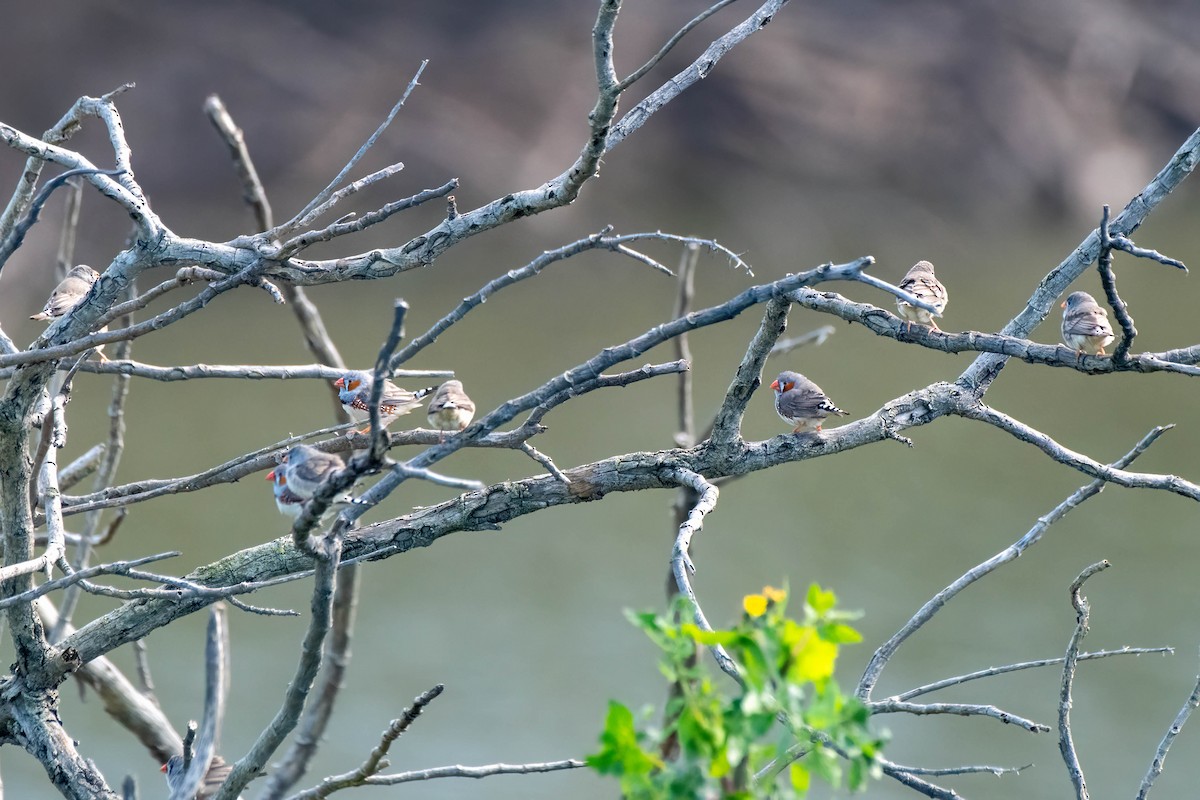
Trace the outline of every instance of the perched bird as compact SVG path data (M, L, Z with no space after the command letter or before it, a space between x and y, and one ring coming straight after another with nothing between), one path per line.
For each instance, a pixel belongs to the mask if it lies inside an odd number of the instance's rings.
M443 440L445 431L461 431L469 424L473 417L476 409L474 402L466 395L460 380L450 380L441 384L431 398L427 415L429 424L440 431L439 442Z
M933 265L928 261L923 260L916 263L906 274L898 287L935 306L939 314L943 312L948 302L948 293L946 287L935 277ZM937 325L931 312L897 299L898 315L906 321L906 332L910 331L912 322L929 326L934 330L940 330Z
M280 513L292 519L298 518L306 499L291 491L288 487L286 477L286 471L282 463L278 468L271 470L265 478L274 482L273 491L276 505Z
M373 384L373 373L365 371L356 370L347 372L333 383L339 390L339 398L343 407L355 421L361 422L369 419L369 405ZM432 387L413 392L400 388L389 380L385 380L379 407L381 426L385 428L398 417L410 412L421 404L422 399L433 391Z
M1090 294L1078 290L1069 295L1061 305L1064 311L1061 327L1062 338L1067 346L1075 350L1078 357L1085 353L1095 355L1104 355L1106 346L1114 340L1114 334L1107 317L1107 310L1100 306Z
M232 765L227 763L219 756L213 756L206 774L197 792L194 796L194 800L208 800L215 795L217 791L232 771ZM184 773L184 760L182 755L172 755L160 770L165 774L169 789L172 794L183 781Z
M311 498L321 484L331 475L345 466L341 457L335 454L327 453L305 444L298 444L289 449L280 468L272 472L278 473L282 469L283 477L284 491L305 500ZM280 480L276 478L278 487Z
M63 316L86 296L98 278L98 273L88 266L80 264L71 268L65 277L52 292L40 313L31 315L30 319L44 321Z
M299 517L307 498L301 496L290 489L287 482L286 470L282 465L267 474L266 479L274 482L273 489L275 502L279 512L292 519ZM332 504L337 505L355 503L354 499L349 492L333 499ZM330 508L325 514L329 514L334 509Z
M99 277L98 273L89 266L80 264L71 268L65 277L52 292L46 302L42 311L35 315L31 315L30 320L48 321L62 316L83 300ZM102 351L104 346L99 346L94 349L100 361L108 361ZM106 325L97 332L108 331Z
M821 430L821 421L831 414L845 415L849 413L835 406L820 388L804 376L793 371L783 371L770 386L774 393L776 410L780 417L794 426L793 434L808 430Z

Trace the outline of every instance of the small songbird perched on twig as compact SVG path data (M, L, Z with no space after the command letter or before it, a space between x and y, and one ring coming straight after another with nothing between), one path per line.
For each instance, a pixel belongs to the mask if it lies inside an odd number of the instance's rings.
M841 415L845 416L849 413L837 407L814 382L794 371L783 371L770 386L774 393L776 411L782 419L795 426L793 434L811 430L820 431L822 421L831 414Z
M345 466L341 457L335 454L324 452L310 445L299 444L290 448L284 457L282 466L273 472L283 471L282 481L285 491L306 500L312 497L322 483L330 476Z
M923 260L916 263L907 273L899 284L900 288L929 303L936 308L939 314L943 313L948 302L948 293L946 287L935 277L933 265L928 261ZM937 325L931 312L897 299L898 315L906 321L906 332L910 331L912 322L929 326L935 331L940 330Z
M369 406L373 384L373 373L354 369L347 372L333 383L339 390L339 398L343 407L357 423L368 420L370 415ZM385 380L379 407L381 426L385 428L401 415L407 414L420 405L422 400L433 391L431 387L412 392L399 387L389 380ZM366 433L366 429L359 433Z
M266 479L274 482L273 487L274 498L278 511L291 519L298 518L307 499L293 491L288 486L285 467L281 465L267 474ZM331 505L351 504L355 502L354 498L348 492L338 497L333 498ZM331 513L334 509L331 507L326 513Z
M63 316L86 296L99 277L98 273L89 266L81 264L71 268L64 279L54 289L47 300L42 311L30 316L32 320L46 321Z
M71 268L64 279L54 289L47 300L42 311L29 317L33 320L48 321L61 317L81 302L86 296L99 277L98 273L89 266L81 264ZM100 361L108 361L102 351L104 346L98 346L94 349ZM98 329L106 332L107 326Z
M444 441L444 432L449 431L457 432L463 430L473 418L476 408L475 404L464 391L462 382L457 380L449 380L440 385L430 400L427 418L430 425L440 431L439 442Z
M1085 353L1093 355L1105 355L1105 347L1115 339L1106 311L1089 293L1078 291L1069 295L1061 305L1064 311L1061 327L1062 338L1066 345L1076 351L1078 357Z

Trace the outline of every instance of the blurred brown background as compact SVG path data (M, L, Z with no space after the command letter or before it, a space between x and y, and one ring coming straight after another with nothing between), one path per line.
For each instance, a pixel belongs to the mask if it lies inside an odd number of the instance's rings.
M392 296L410 301L409 334L420 332L489 278L611 223L621 232L656 229L715 238L753 263L758 280L871 253L878 276L895 281L918 258L933 260L952 294L944 329L997 330L1098 221L1101 203L1123 207L1196 127L1200 52L1194 3L858 2L793 5L612 153L573 207L512 225L455 249L433 267L385 282L314 289L336 343L355 366L369 364L388 325ZM578 155L594 95L590 35L595 3L359 2L51 3L6 6L0 33L0 120L35 135L52 125L78 96L138 83L118 101L139 178L164 222L179 234L224 241L252 227L225 153L200 110L206 94L218 92L243 128L279 219L289 217L329 180L378 124L426 57L423 83L358 173L400 160L407 169L350 206L363 211L458 176L461 209L555 177ZM551 760L592 751L610 696L635 707L663 699L651 649L622 618L622 607L660 607L670 539L668 493L645 493L518 519L499 534L450 536L428 550L367 567L350 684L310 779L354 768L417 692L442 681L448 690L393 749L393 768ZM830 585L847 607L864 609L865 644L846 650L839 675L852 686L872 649L939 588L1012 542L1085 479L997 432L953 418L913 432L914 451L889 443L754 476L729 486L697 542L697 587L715 624L734 617L741 595L769 583ZM1094 612L1087 648L1174 644L1176 656L1091 662L1080 667L1073 719L1089 786L1131 795L1196 675L1196 506L1180 497L1112 488L1064 521L1029 555L973 588L899 653L878 695L991 665L1062 654L1074 620L1066 587L1083 566L1107 557L1116 567L1088 584ZM589 254L496 296L410 366L455 369L483 411L667 318L675 285L634 262ZM188 474L330 420L325 388L315 384L135 382L121 480ZM1096 459L1114 460L1154 424L1181 422L1137 467L1197 479L1194 387L1182 376L1086 376L1011 363L987 400ZM177 572L286 533L265 481L253 481L135 507L105 561L179 547ZM985 719L893 719L890 758L910 765L1037 764L1020 776L946 779L967 797L1068 797L1054 734L1033 736ZM246 289L133 348L135 358L157 364L308 362L289 311ZM800 368L854 415L911 389L957 375L971 359L918 351L840 324L829 343L768 366ZM672 382L583 397L551 415L539 446L564 468L619 452L669 447L675 427ZM233 614L233 708L222 750L240 756L282 699L305 623ZM1195 343L1196 280L1159 265L1118 258L1118 274L1147 351ZM41 330L28 319L49 292L61 207L56 199L0 279L0 321L22 347ZM159 631L148 641L159 697L180 728L201 709L201 617ZM132 771L152 798L165 787L152 762L87 698L64 709L65 724L114 785ZM411 786L420 797L613 797L617 784L578 773ZM631 72L703 5L662 0L625 7L616 30L618 71ZM698 410L714 409L758 320L755 313L693 338ZM1051 669L968 686L939 699L990 703L1053 725L1059 674ZM1194 266L1197 187L1186 183L1135 237ZM87 193L76 259L102 269L121 247L128 228L118 208ZM83 376L70 409L69 460L103 437L110 379ZM399 243L437 224L438 202L309 254L325 258ZM626 110L752 9L739 3L697 30L621 104ZM518 453L462 452L442 465L445 471L492 482L542 471ZM20 750L3 749L0 770L10 797L48 797L44 773ZM1197 783L1194 729L1178 739L1158 791L1176 797ZM698 280L700 305L719 303L749 283L717 258L704 259ZM449 490L409 484L369 520L449 498ZM782 430L765 392L748 414L746 436L763 439ZM112 162L100 127L91 123L73 142L102 166ZM307 609L305 585L251 597L252 602ZM0 152L0 186L13 186L24 158ZM861 300L891 305L863 287L831 286ZM828 321L796 310L792 334ZM885 780L870 797L913 796ZM1034 333L1040 341L1058 341L1057 317ZM112 607L88 599L78 622ZM355 790L361 798L400 796L406 790ZM674 248L646 248L671 264ZM1098 295L1094 272L1077 284Z

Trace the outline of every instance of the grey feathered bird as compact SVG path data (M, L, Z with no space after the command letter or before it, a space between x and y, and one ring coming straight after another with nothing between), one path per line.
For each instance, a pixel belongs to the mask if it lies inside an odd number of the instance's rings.
M841 415L845 416L849 413L835 406L825 393L813 382L797 372L784 370L769 386L774 392L776 410L780 417L790 424L795 425L793 433L811 430L819 431L823 420L831 414Z
M347 372L333 383L339 390L339 399L343 407L356 422L368 421L370 415L369 404L373 383L373 373L354 369ZM435 390L431 387L412 392L397 386L389 380L385 380L380 403L380 416L381 426L385 428L401 415L407 414L419 406L424 398Z
M948 293L946 287L935 277L933 265L928 261L920 260L910 269L899 284L900 288L933 305L939 314L944 312L948 301ZM906 321L906 332L911 329L912 322L929 326L934 330L940 330L937 325L931 312L897 299L898 315Z
M273 481L273 490L275 502L279 512L292 519L299 517L307 498L300 495L290 489L287 480L285 467L281 465L267 474L266 479ZM354 498L348 492L330 501L335 505L355 503ZM334 511L332 507L325 512L327 516Z
M1114 340L1114 334L1107 317L1107 310L1100 306L1089 293L1078 291L1069 295L1061 305L1064 311L1061 329L1063 341L1080 356L1084 353L1095 355L1104 355L1106 346Z
M441 442L446 431L461 431L469 424L473 417L476 409L474 402L465 393L462 382L457 380L449 380L440 385L430 400L427 418L430 425L444 433L438 438Z
M309 445L299 444L289 449L280 468L283 472L282 483L286 492L305 500L311 498L321 484L331 475L345 466L341 457L335 454L327 453Z
M87 265L80 264L71 268L64 279L54 289L47 300L42 311L35 315L31 315L30 319L44 321L63 316L86 296L98 278L98 273Z

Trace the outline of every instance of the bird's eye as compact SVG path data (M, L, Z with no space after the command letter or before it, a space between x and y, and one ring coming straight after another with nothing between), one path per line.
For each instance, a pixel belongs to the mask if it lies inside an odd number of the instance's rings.
M796 383L792 382L786 382L783 387L785 392L793 389Z
M361 384L361 380L352 380L347 383L347 388L352 391L356 391Z

